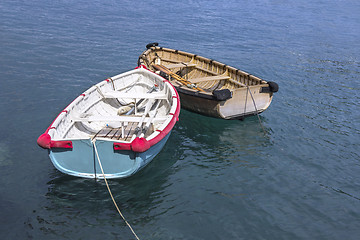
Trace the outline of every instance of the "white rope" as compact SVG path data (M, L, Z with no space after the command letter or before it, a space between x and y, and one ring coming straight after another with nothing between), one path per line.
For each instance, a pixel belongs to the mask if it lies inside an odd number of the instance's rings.
M118 212L127 225L130 229L133 234L137 240L140 240L138 236L136 234L131 226L127 221L121 212L113 196L109 186L103 170L102 166L97 149L95 143L96 139L93 139L92 141L94 148L98 161L98 162L100 166L101 171L109 193L116 208Z

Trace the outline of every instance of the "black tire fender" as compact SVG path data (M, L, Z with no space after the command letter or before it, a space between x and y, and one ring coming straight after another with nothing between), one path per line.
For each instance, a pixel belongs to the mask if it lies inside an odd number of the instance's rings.
M152 43L150 43L146 45L147 50L148 49L152 47L158 46L158 43L156 42Z
M279 88L278 84L274 82L270 81L266 83L270 84L269 85L270 91L274 93L277 92L278 92Z

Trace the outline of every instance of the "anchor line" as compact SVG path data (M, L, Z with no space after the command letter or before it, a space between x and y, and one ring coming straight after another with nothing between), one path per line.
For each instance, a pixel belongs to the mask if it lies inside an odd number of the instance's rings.
M96 142L96 139L93 139L92 141L94 148L98 161L103 177L107 187L108 191L115 206L119 214L127 225L137 240L140 240L131 226L125 218L123 214L121 212L113 196L106 178L103 170L102 166L97 149L95 142Z

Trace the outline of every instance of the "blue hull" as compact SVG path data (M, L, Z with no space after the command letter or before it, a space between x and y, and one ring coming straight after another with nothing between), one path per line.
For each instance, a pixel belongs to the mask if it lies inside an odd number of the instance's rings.
M116 151L113 150L113 141L106 141L97 139L95 143L106 178L124 178L133 175L144 167L161 151L169 137L171 132L169 132L163 139L146 151L141 153L137 153L128 150ZM94 147L90 139L86 140L72 140L73 145L73 149L69 150L59 149L49 149L49 156L54 166L60 171L67 174L79 177L90 178L103 178L103 176L95 152Z

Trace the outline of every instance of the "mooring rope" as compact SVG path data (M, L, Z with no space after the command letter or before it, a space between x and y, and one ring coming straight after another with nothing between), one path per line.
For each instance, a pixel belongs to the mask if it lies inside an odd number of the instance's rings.
M244 110L244 117L246 113L246 108L248 96L248 90L247 88L246 95L245 103ZM247 84L246 87L248 88Z
M258 112L255 101L248 85L246 85L248 92L249 92L253 102L256 112L258 119L263 131L264 131L264 134L266 134L266 132L263 126L260 118Z
M98 161L103 177L107 187L109 193L116 208L119 214L125 222L130 229L133 234L137 240L140 240L138 236L136 234L131 226L127 221L121 212L113 196L106 178L103 170L102 166L97 149L95 143L96 139L93 139L92 141L94 148Z

